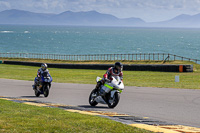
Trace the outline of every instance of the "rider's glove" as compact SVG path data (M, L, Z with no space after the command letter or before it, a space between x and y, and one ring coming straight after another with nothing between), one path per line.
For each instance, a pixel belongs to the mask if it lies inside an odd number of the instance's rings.
M111 80L110 80L106 78L105 80L106 82L111 83Z

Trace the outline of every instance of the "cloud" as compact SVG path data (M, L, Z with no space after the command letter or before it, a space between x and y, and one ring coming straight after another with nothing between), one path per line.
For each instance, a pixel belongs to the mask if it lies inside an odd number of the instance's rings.
M200 0L0 0L0 5L2 5L6 6L10 8L14 7L17 8L24 8L28 7L30 10L39 9L51 12L51 10L55 11L55 9L58 10L64 10L68 9L81 10L93 9L94 11L96 8L109 9L107 8L116 9L125 9L129 8L133 10L136 9L143 9L141 8L148 9L160 9L165 10L188 9L195 10L199 11L200 7Z
M200 0L0 0L0 11L8 9L17 9L26 10L34 12L53 13L60 13L69 10L77 12L80 11L84 11L95 10L99 12L104 13L111 14L121 18L132 17L139 17L148 21L158 20L162 20L174 17L177 15L184 13L185 14L191 14L189 15L200 13Z
M0 9L5 10L11 8L10 4L8 3L10 2L0 1Z

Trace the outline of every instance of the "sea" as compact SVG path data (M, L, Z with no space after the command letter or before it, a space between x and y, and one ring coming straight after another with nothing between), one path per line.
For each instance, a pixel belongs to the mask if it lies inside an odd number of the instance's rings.
M0 25L0 53L34 53L51 54L74 55L104 54L120 54L153 53L168 53L194 59L200 59L200 29L176 28L146 28L124 27L92 27L86 26L46 26L42 25L38 26L34 25Z

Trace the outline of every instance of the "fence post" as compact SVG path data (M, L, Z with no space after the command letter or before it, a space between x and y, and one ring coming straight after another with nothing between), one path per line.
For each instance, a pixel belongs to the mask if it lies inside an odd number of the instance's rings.
M165 54L163 52L163 59L164 61L164 56Z
M168 54L168 61L169 63L169 59L170 57L168 52Z
M132 60L133 62L133 57L134 57L132 53Z
M149 62L150 60L150 52L149 54Z
M137 53L136 55L136 62L137 60Z

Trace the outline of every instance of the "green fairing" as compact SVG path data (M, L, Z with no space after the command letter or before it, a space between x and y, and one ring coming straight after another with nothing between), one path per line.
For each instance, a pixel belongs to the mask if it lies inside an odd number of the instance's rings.
M104 84L104 86L112 90L114 87L111 86L107 84Z

